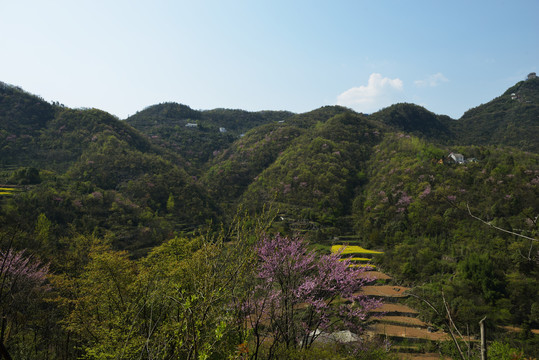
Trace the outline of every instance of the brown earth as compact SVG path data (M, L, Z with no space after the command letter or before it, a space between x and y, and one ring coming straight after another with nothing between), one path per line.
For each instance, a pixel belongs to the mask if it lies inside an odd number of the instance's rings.
M514 326L503 326L501 327L509 331L516 332L521 332L522 330L522 328ZM539 329L531 329L531 331L534 335L535 334L539 335Z
M402 304L394 303L384 303L383 305L371 311L373 313L401 313L410 314L415 315L413 316L420 314L416 310L411 308L408 306Z
M391 280L391 277L379 271L372 270L370 271L366 271L360 274L361 277L367 277L373 280L373 281L378 280Z
M409 288L400 286L384 285L369 285L362 288L360 294L370 296L393 297L404 297L408 296L404 293L409 290Z
M404 338L415 339L425 339L434 341L438 341L449 340L448 335L442 332L430 332L426 329L399 325L386 324L382 323L376 323L367 327L368 331L378 334L382 334L388 336L400 337Z
M383 316L377 319L377 321L381 323L390 323L399 324L418 327L428 327L428 324L419 319L415 317L399 316Z
M436 353L414 354L400 353L399 355L399 359L404 360L452 360L452 358L444 356L442 356Z

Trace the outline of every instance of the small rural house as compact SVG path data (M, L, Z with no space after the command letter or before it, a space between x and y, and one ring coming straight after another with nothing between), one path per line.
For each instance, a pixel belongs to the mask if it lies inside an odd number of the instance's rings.
M464 156L461 154L451 152L448 157L456 163L459 164L464 164L465 162Z
M196 128L198 125L199 124L193 123L188 123L184 126L192 128Z

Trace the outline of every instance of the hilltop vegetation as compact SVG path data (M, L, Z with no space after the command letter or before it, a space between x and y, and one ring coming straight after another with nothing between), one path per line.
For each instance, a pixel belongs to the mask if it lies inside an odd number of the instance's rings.
M192 291L201 283L178 280L182 272L192 277L198 270L211 278L228 257L226 244L212 258L210 239L220 238L224 245L241 234L247 257L256 239L246 229L265 227L267 233L299 234L327 252L336 237L349 236L363 246L385 252L374 257L377 266L398 281L414 287L415 294L442 310L446 300L457 327L476 333L479 319L488 316L490 339L507 338L497 325L513 325L524 329L512 344L533 355L539 342L528 330L539 327L539 240L539 172L538 125L539 79L533 79L518 83L496 99L468 111L457 121L412 104L397 104L370 115L359 114L341 106L327 106L300 115L284 111L251 112L223 109L200 111L173 102L151 106L123 121L98 109L71 109L47 102L16 87L0 83L0 183L12 189L0 195L0 250L19 249L48 265L55 278L50 296L66 302L39 301L28 306L39 317L30 320L25 310L8 325L12 333L0 335L9 348L23 354L25 339L33 337L34 349L52 349L30 355L57 358L81 355L85 345L96 342L88 338L70 338L71 330L83 335L72 304L90 304L109 293L84 295L75 289L107 288L112 299L126 295L134 302L145 284L160 285L167 273L177 276L175 285L185 290L184 304L197 302ZM226 345L213 338L204 340L221 344L215 354L233 353L245 338L229 338L229 317L204 329L206 335L227 328ZM123 328L128 309L116 304L114 313L98 331ZM247 211L245 229L215 235L232 223L236 213ZM104 269L112 269L110 281L121 280L116 291L100 282ZM441 326L445 319L428 307L423 308L424 317ZM462 154L468 161L456 164L449 156L450 152ZM263 221L257 217L270 207L276 210ZM56 344L44 329L49 329L59 340ZM130 336L120 331L105 336ZM523 236L497 230L494 226ZM90 319L96 314L81 313Z
M195 168L201 168L214 154L226 149L242 134L253 128L268 123L282 121L290 117L292 113L281 111L264 111L253 113L241 110L216 109L207 111L201 111L193 110L185 105L174 103L165 103L151 106L126 119L126 122L149 136L153 142L178 154L188 161L187 165Z
M515 147L525 151L539 152L539 126L537 122L539 118L539 78L533 78L516 84L499 97L485 104L469 110L461 118L458 122L451 123L454 131L458 134L456 140L462 145L503 145Z

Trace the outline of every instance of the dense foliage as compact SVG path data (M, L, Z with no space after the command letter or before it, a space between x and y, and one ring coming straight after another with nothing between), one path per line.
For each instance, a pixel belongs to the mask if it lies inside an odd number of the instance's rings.
M222 109L199 111L180 104L166 103L149 107L123 121L97 109L72 109L49 103L16 87L0 82L0 185L0 254L2 259L50 274L44 280L2 293L1 343L17 358L132 358L138 356L150 358L242 358L253 353L253 328L245 328L239 317L257 285L258 295L272 298L278 286L252 273L262 261L254 246L264 230L284 233L282 239L299 234L324 251L340 236L357 238L361 245L385 251L375 258L376 265L399 282L414 286L415 308L422 308L422 317L443 327L449 311L456 327L477 333L478 320L487 315L490 341L507 337L500 326L512 325L522 330L512 343L495 342L499 354L508 354L518 347L520 354L534 354L539 342L529 329L539 328L539 158L537 143L539 90L537 78L517 83L499 98L470 110L458 121L411 104L397 104L367 116L339 106L328 106L301 114L274 111L252 112ZM270 347L289 357L348 358L351 349L302 349L297 336L273 332L274 341L290 336L289 346ZM244 226L223 233L241 208L255 217L271 205L277 210L260 225L246 215ZM4 284L12 279L7 267L1 269ZM448 154L461 153L467 161L455 162ZM260 354L275 356L271 349L262 347ZM297 321L306 313L293 311ZM308 271L297 281L313 275Z
M504 144L502 145L517 147L526 151L539 152L539 127L536 122L539 117L539 77L520 82L506 91L503 95L485 104L469 110L461 118L458 122L451 123L452 129L458 134L457 139L461 144L471 145Z

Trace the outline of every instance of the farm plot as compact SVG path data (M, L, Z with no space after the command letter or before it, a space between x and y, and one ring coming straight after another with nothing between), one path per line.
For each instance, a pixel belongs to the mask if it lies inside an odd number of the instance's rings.
M374 255L383 253L379 251L369 250L357 245L333 245L330 252L340 254L342 259L350 261L350 266L364 266L371 270L364 272L362 276L376 282L365 286L361 289L360 294L372 297L381 298L383 302L382 306L369 312L373 315L367 328L367 333L385 336L399 343L403 341L422 342L448 340L448 335L442 331L438 331L418 318L419 312L408 306L398 302L408 296L407 292L409 288L395 285L391 285L391 277L379 271L375 271L373 266L369 263ZM403 358L418 359L431 359L433 354L402 354ZM405 350L396 350L400 352Z
M354 246L338 245L333 245L331 248L331 252L334 253L341 251L341 255L352 254L382 254L383 252L371 250L366 249L360 246L352 245Z
M363 295L379 297L387 297L400 298L407 297L406 291L410 288L400 286L384 285L369 285L362 288L360 293Z
M360 274L359 276L371 279L371 281L386 281L391 280L391 277L388 275L382 272L372 270L374 271L365 272Z
M432 332L427 329L398 325L389 324L383 323L376 323L369 326L368 331L378 334L382 334L389 337L403 338L410 339L422 340L441 341L450 340L449 336L443 332Z
M10 196L19 191L19 189L13 186L0 185L0 196Z

